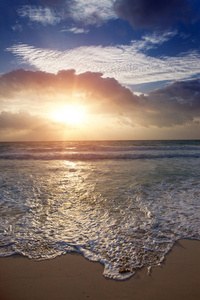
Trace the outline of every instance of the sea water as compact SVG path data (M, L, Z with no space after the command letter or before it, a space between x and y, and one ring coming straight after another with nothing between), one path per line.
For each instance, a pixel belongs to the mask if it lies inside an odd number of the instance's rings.
M58 256L71 252L81 253L88 259L92 261L98 261L104 265L104 276L110 278L121 280L128 278L134 274L137 269L144 267L149 269L153 266L159 265L177 240L184 238L200 240L200 141L92 141L90 142L36 142L14 143L0 143L0 257L20 254L36 260L52 259Z

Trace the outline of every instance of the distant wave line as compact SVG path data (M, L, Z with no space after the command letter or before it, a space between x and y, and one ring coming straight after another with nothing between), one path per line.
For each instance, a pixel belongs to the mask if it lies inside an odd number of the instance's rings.
M174 158L200 158L200 153L196 153L190 154L189 153L183 154L178 153L166 154L168 153L162 154L122 154L118 155L108 154L99 154L91 153L85 154L81 153L78 153L74 154L62 154L44 155L18 154L17 155L5 154L0 155L0 159L3 160L57 160L109 160L119 160L128 159L132 160L143 159L155 159Z

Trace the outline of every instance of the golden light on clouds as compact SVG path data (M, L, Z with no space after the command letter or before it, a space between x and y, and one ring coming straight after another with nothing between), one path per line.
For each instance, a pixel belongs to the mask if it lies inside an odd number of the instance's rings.
M136 94L113 78L104 78L102 74L88 72L76 75L75 70L64 70L54 74L38 71L28 71L22 69L12 71L0 76L0 133L2 141L21 140L84 140L93 139L97 140L112 139L150 139L168 139L169 136L174 138L191 138L191 130L194 134L193 139L199 138L200 106L199 97L200 83L199 79L187 81L177 81L147 94Z
M86 117L86 111L84 107L79 105L68 105L70 106L65 106L58 109L52 112L51 117L54 121L58 122L62 122L66 123L70 125L81 125L84 121Z

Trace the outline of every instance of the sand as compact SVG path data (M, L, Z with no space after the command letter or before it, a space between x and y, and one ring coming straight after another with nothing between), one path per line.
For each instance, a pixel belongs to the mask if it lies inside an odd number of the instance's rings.
M37 262L21 256L17 255L5 258L0 258L0 300L49 300L53 299L57 300L64 299L76 300L81 299L107 300L108 299L155 300L175 299L188 300L200 299L200 241L190 240L181 240L175 244L172 250L167 256L165 261L162 266L154 268L149 276L146 269L139 271L131 278L125 281L117 281L106 279L102 276L103 270L103 266L99 263L90 262L80 255L74 254L67 254L52 260Z

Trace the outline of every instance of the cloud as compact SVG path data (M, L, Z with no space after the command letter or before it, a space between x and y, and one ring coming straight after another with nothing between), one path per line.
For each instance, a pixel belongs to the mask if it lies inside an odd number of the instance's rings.
M12 30L15 31L22 31L22 25L18 23L20 22L16 21L16 24L12 26Z
M22 5L17 11L19 16L23 18L28 18L32 22L37 22L43 25L56 25L62 21L66 22L70 21L74 23L79 27L91 25L100 25L110 20L113 20L121 18L129 21L133 28L138 28L142 27L144 28L163 29L172 25L178 22L189 22L187 21L195 22L198 18L198 1L196 0L191 1L187 0L138 0L87 0L89 1L81 0L59 0L55 1L51 0L40 0L38 5Z
M200 109L200 82L199 78L194 80L188 81L177 81L161 89L158 89L149 93L150 97L162 99L167 98L174 103L181 104L185 105L188 110L193 109Z
M176 125L185 125L189 123L199 123L200 117L200 80L198 79L188 81L177 81L163 88L150 92L148 96L144 97L144 101L146 109L143 116L143 125L149 126L149 124L159 127L170 127Z
M78 0L76 1L72 1L70 6L69 7L70 16L72 17L74 21L84 23L85 25L94 24L99 24L106 21L113 19L117 19L118 18L113 8L114 0L101 0L103 1L91 0L87 1L83 0Z
M40 0L40 6L32 5L23 5L18 10L19 16L28 18L33 22L40 22L43 26L48 24L55 25L62 21L72 21L80 26L95 25L99 25L110 20L121 18L127 20L135 28L139 28L141 27L146 28L150 27L155 29L168 27L178 22L185 22L190 21L194 22L190 16L195 16L195 12L198 7L198 2L195 0L191 1L187 0L139 0L104 0L100 1L96 0L59 0L55 1L51 0ZM198 18L198 14L196 12L196 18Z
M39 130L45 125L46 127L46 122L42 119L37 116L33 116L26 112L22 112L22 111L15 113L10 112L6 111L2 111L0 115L0 130L10 129L19 130Z
M71 27L73 28L63 29L62 28L61 32L71 32L75 34L80 34L84 33L85 34L89 32L89 30L81 28L75 27Z
M45 105L52 103L59 105L59 103L68 103L73 97L66 97L75 93L83 93L82 104L87 105L90 109L90 113L104 116L117 118L121 124L128 124L132 126L144 126L149 127L153 126L161 128L164 127L181 126L189 124L199 124L200 120L200 79L188 81L177 81L161 89L155 90L146 95L136 95L127 88L121 85L113 78L103 78L102 74L88 72L77 75L74 70L65 71L61 71L56 74L52 74L39 71L33 72L34 71L16 70L1 76L0 81L0 101L6 101L14 103L24 93L26 96L24 101L29 98L28 95L35 93L41 97L37 100L33 100L32 107L37 106L41 109L45 109ZM32 131L41 127L45 127L45 123L39 119L42 117L30 117L16 112L11 115L9 113L1 112L0 128L30 128ZM61 95L65 96L62 99Z
M162 45L164 43L168 41L172 38L178 34L177 30L173 30L175 31L166 31L161 34L160 32L159 34L157 33L147 34L142 37L140 44L141 44L139 48L147 50L153 48L154 48L158 45Z
M128 88L122 86L113 78L102 78L102 73L95 73L87 72L82 74L76 75L74 70L62 71L58 72L58 74L53 74L40 71L32 72L34 71L27 71L20 69L5 74L0 77L0 101L12 101L20 97L31 95L32 98L35 93L38 100L33 101L44 101L44 97L46 102L50 102L55 101L55 95L65 95L65 100L67 95L71 95L81 93L85 95L82 100L86 104L95 105L95 106L99 105L98 109L101 112L107 113L108 111L117 112L121 112L124 105L129 106L137 103L138 97L131 92ZM105 106L102 104L105 103Z
M146 28L150 27L155 29L158 28L165 28L170 26L179 21L186 22L192 18L190 14L192 7L191 1L185 0L147 0L149 1L143 0L115 0L115 10L119 17L129 21L131 25L135 28Z
M84 0L61 0L55 1L41 0L40 2L43 6L29 5L24 5L19 8L18 11L19 16L29 18L33 22L38 22L44 25L55 25L62 21L72 21L77 24L85 26L93 24L100 24L105 22L111 19L116 19L118 18L113 8L114 0L101 0L103 1L91 0L86 1Z
M67 130L71 130L71 128L65 124L61 123L54 122L48 118L44 118L44 116L34 115L24 111L20 111L15 113L8 111L2 111L0 114L0 128L1 140L8 141L15 140L19 140L23 141L28 140L54 140L62 138L62 132L67 129Z
M40 90L46 88L46 86L50 87L53 80L55 76L52 74L46 74L42 72L38 71L39 72L26 71L22 69L19 70L13 71L12 72L3 74L0 78L0 90L1 88L0 94L1 98L12 98L16 95L23 94L21 93L29 91L28 92Z
M61 19L51 8L39 6L24 5L17 10L19 16L23 18L28 18L31 20L29 21L40 23L43 25L55 25L61 21Z
M158 47L174 36L177 32L168 31L161 35L155 34L142 36L141 40L133 41L128 45L120 45L104 47L100 46L84 46L69 50L63 51L53 50L38 48L24 44L15 45L7 49L13 53L19 60L19 62L25 63L35 67L40 70L52 73L56 73L60 70L65 69L75 69L78 74L88 71L93 72L102 72L104 77L112 77L119 81L121 84L130 85L153 82L160 81L170 81L188 79L199 73L200 67L200 55L198 51L191 51L186 53L182 53L175 57L171 56L155 57L150 56L145 52L149 49Z

